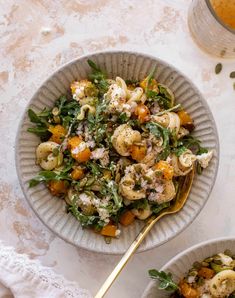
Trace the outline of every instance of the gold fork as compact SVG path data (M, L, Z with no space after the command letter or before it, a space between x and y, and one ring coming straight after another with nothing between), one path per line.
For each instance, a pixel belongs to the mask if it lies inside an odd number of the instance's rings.
M179 187L176 198L174 202L170 207L165 209L157 216L152 216L146 223L138 235L128 249L114 269L108 277L94 298L100 298L104 297L104 296L115 280L129 260L133 254L137 249L144 239L156 222L164 216L171 214L176 213L181 210L185 203L187 199L190 192L194 176L194 170L192 170L187 176L183 177L183 181Z

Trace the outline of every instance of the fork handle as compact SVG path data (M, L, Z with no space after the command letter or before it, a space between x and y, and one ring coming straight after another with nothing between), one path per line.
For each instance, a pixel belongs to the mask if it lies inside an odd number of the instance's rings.
M95 298L100 298L104 297L104 296L113 283L120 273L125 266L126 264L137 249L144 239L153 226L160 217L157 217L159 218L150 219L144 226L133 242L123 256L119 262L111 273L106 280L96 295Z

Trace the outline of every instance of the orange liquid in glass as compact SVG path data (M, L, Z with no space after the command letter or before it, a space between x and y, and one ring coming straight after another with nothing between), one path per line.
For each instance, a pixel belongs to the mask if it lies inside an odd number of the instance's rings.
M210 0L212 6L217 15L221 20L224 23L229 27L233 29L235 29L235 0Z

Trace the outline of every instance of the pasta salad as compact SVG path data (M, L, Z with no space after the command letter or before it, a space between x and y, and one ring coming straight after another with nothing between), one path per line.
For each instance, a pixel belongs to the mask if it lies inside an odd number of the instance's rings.
M71 82L71 90L57 100L52 108L35 113L32 109L28 109L28 115L34 126L27 130L39 136L41 141L36 150L36 163L42 169L37 176L30 180L29 186L32 187L40 183L45 183L51 194L65 200L67 207L67 211L72 213L84 227L89 227L107 237L107 242L112 237L117 237L120 233L119 223L124 226L128 226L136 219L144 220L153 214L157 214L169 206L175 199L183 177L196 167L199 174L207 167L214 153L200 146L200 142L190 134L194 129L193 120L180 104L176 104L173 92L166 86L156 81L154 77L154 69L145 79L138 81L128 80L118 77L114 80L107 77L93 61L87 60L92 72L87 79Z
M188 272L186 276L177 284L173 281L170 273L166 273L163 271L158 271L154 269L150 270L149 273L150 277L154 279L158 279L160 281L159 285L159 289L163 289L169 291L173 291L175 292L168 297L177 298L224 298L235 298L235 255L229 250L225 250L225 252L209 257L205 259L201 262L195 262L192 267Z

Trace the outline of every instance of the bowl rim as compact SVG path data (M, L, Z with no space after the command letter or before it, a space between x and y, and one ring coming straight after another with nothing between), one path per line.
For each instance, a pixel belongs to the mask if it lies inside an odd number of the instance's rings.
M181 233L188 227L190 226L200 213L204 207L207 202L209 198L215 183L217 177L220 159L220 145L218 132L215 120L211 110L207 102L204 97L200 91L190 78L173 65L157 57L143 52L124 50L108 50L106 51L97 51L82 55L67 62L63 64L51 73L37 88L26 105L19 121L15 140L15 160L16 170L21 189L27 202L37 217L42 223L48 229L55 235L62 239L66 242L75 246L75 247L83 249L97 253L114 255L118 255L126 253L124 249L117 252L111 251L96 251L95 248L88 247L82 243L77 244L70 240L70 239L54 230L47 223L37 212L27 194L24 188L22 180L20 174L20 162L18 157L20 132L28 109L32 103L34 99L39 93L41 88L54 77L57 73L65 68L70 66L82 59L88 59L93 57L91 56L113 54L111 55L126 54L131 55L142 56L156 61L157 62L161 63L175 71L180 75L187 80L199 96L204 108L205 108L209 118L212 124L213 132L215 136L215 150L217 154L217 160L214 171L214 176L208 192L207 198L204 201L200 209L196 212L195 212L193 217L191 217L187 225L184 226L171 236L160 242L145 248L140 245L136 253L139 253L147 251L164 244L170 240L173 239Z
M214 238L195 244L192 246L191 246L179 253L168 261L165 265L162 266L160 270L165 270L170 266L176 262L181 258L185 256L189 253L205 247L208 245L221 243L229 241L234 241L235 243L235 235L234 237L230 236L226 236L224 237Z
M235 243L235 236L226 236L222 237L214 238L207 240L203 241L195 244L180 252L165 263L159 270L160 271L167 271L168 273L168 268L177 263L180 259L184 258L189 254L192 252L196 252L198 249L202 249L208 246L209 245L215 245L215 244L231 242L231 241ZM141 298L147 298L146 293L151 290L151 288L155 285L156 281L152 280L150 280L144 290L142 294Z

